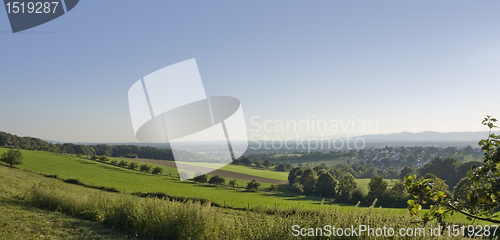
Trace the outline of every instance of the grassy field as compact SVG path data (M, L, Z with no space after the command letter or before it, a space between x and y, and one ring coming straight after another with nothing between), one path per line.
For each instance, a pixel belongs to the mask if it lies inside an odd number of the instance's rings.
M74 157L35 151L26 151L22 151L24 157L23 165L18 166L22 169L49 174L56 174L61 178L67 179L70 178L78 179L85 183L116 188L124 193L141 192L162 192L172 195L189 197L204 198L220 204L225 204L229 206L244 208L248 206L252 208L259 206L266 207L270 207L277 206L283 209L320 209L322 206L339 207L340 211L352 211L356 206L334 203L327 199L322 203L323 198L315 197L309 197L299 196L281 193L253 192L247 192L241 189L234 189L197 184L187 181L182 182L177 179L166 176L157 176L119 168L105 164L82 159L78 159ZM391 215L406 213L406 209L389 209L385 208L384 212ZM454 221L465 222L465 218L458 214L456 214L450 219ZM24 177L18 177L17 180L24 185ZM36 174L38 179L48 179ZM368 183L368 179L362 179L361 182ZM0 154L6 150L7 149L0 149ZM360 184L361 188L365 185Z
M423 226L409 224L411 220L407 214L401 214L397 211L374 208L359 208L353 207L352 211L344 212L340 206L324 206L318 210L303 210L295 207L292 211L278 209L271 213L263 213L266 209L250 211L239 211L213 207L190 202L186 203L172 202L159 199L141 198L121 193L110 193L64 183L60 180L47 178L37 174L15 169L11 169L2 164L0 168L0 178L2 183L0 202L16 202L12 204L2 204L0 237L4 239L304 239L309 237L295 237L291 235L293 225L317 228L327 224L349 229L351 225L368 224L374 227L388 227L396 229ZM410 239L428 239L424 236L415 236ZM376 239L365 235L359 239ZM391 239L408 239L403 237L394 237ZM443 236L437 239L451 239Z
M72 175L66 175L72 171L68 171L76 166L74 162L65 165L59 166L59 163L65 162L65 159L71 159L80 164L93 164L102 165L94 161L90 161L86 159L79 158L75 155L63 155L45 152L24 151L23 149L23 157L25 152L27 153L26 157L27 162L21 166L25 169L41 173L52 174L58 174L54 172L62 171L63 175L59 175L59 177L66 178L78 178L76 177L65 177L68 176L74 176ZM160 165L147 163L154 168L155 167L159 167L163 169L163 173L161 175L165 176L178 177L179 175L176 168ZM134 162L138 164L139 166L145 163L131 159L126 159L122 158L108 157L110 162L114 160L118 162L123 160L129 163ZM142 174L135 171L125 169L114 166L108 164L104 164L103 168L106 169L130 171L131 173ZM246 186L249 181L239 179L235 179L238 186L242 187ZM267 188L272 184L268 183L261 183L261 188ZM0 148L0 154L8 149ZM31 161L35 158L42 160L43 161ZM102 169L95 173L102 174ZM79 175L87 175L87 173L83 173ZM226 181L233 180L228 178ZM152 174L144 174L150 176ZM207 174L211 176L213 175Z
M148 163L146 164L152 166L152 168L159 167L163 169L163 173L161 175L174 177L178 177L179 176L178 171L176 168L171 167L162 165ZM127 162L128 163L134 162L138 164L140 166L144 164L144 162L139 161L135 160L132 158L123 158L109 157L110 161L117 160L115 161L119 162L123 160ZM246 186L249 181L240 179L234 179L236 181L237 186L243 187ZM266 188L270 187L271 183L261 183L261 188ZM226 178L226 183L230 180L234 180L232 179L234 178ZM186 171L184 172L194 174L194 172ZM76 155L68 155L76 158L77 158ZM211 174L206 174L210 177L214 175Z
M97 223L72 217L56 212L44 210L27 205L18 198L23 195L28 188L40 182L47 181L47 178L37 174L33 174L15 169L11 169L3 165L0 165L0 227L0 239L132 239L125 234L108 229Z
M239 189L220 188L202 184L195 184L189 181L181 181L177 179L166 176L159 176L148 174L138 172L84 159L80 159L70 156L38 151L33 151L21 150L24 158L23 164L20 168L39 173L51 174L55 174L64 179L72 178L77 179L85 183L115 188L122 192L132 193L135 192L164 192L170 195L202 198L206 198L218 203L236 207L246 207L250 204L256 206L273 206L276 204L283 207L293 207L300 206L306 209L317 209L323 198L308 196L298 196L291 194L285 190L286 193L270 193L264 192L252 193ZM230 165L229 167L242 172L244 168L253 173L257 171L278 173L266 170L259 170L241 166ZM165 169L164 175L170 174L177 177L177 169L168 167L160 166ZM369 179L357 179L359 186L368 189L368 185ZM236 181L241 186L245 186L247 181ZM268 187L269 184L261 183L263 188ZM352 208L352 205L344 205L346 209ZM337 205L339 203L333 203L326 201L327 204ZM0 149L0 154L7 150L8 149ZM404 211L404 209L398 209L398 211ZM126 160L130 162L133 160Z
M223 167L219 169L223 170L240 173L255 176L279 180L287 180L288 178L288 173L282 172L273 171L265 169L259 169L251 167L244 166L238 165L226 165ZM218 165L217 164L209 163L198 163L186 162L182 162L183 164L201 166L199 167L203 167L216 168L214 167Z
M55 174L64 179L78 179L84 183L98 185L108 187L114 187L120 191L125 193L142 192L163 192L170 195L190 197L205 198L220 204L226 203L229 206L237 207L258 206L272 206L277 205L286 208L296 207L299 206L305 209L318 209L323 198L313 197L298 196L282 193L254 192L248 192L242 189L235 189L225 188L193 183L189 181L183 181L165 176L158 176L120 168L109 165L88 160L45 152L21 150L24 158L23 163L20 168L35 172L50 174ZM354 207L347 204L343 210L348 210ZM339 205L326 200L325 204ZM0 154L7 150L8 149L0 149ZM399 209L396 211L404 211L404 209Z

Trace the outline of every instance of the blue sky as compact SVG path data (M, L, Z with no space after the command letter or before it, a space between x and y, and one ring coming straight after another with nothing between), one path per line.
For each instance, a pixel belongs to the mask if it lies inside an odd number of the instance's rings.
M51 22L23 32L11 34L6 11L0 10L0 131L52 140L80 142L135 142L128 108L127 91L132 84L142 77L163 67L192 58L196 58L207 95L225 95L237 97L242 103L246 119L257 116L262 120L301 120L313 115L318 119L343 121L356 120L377 120L379 125L377 133L436 131L444 132L485 130L480 122L487 113L500 117L500 109L495 101L500 87L500 2L493 1L222 1L137 1L108 0L104 1L82 1L70 12Z

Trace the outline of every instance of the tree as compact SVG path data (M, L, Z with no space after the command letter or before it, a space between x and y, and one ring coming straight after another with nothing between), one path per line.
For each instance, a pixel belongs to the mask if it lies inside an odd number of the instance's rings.
M346 173L345 175L339 183L339 186L338 191L340 196L345 200L347 200L351 192L355 190L357 188L357 184L354 178L351 173Z
M410 167L408 166L404 166L402 170L400 172L399 179L404 180L405 176L409 175L414 174L414 170Z
M387 183L384 179L383 176L377 175L376 175L372 177L369 183L369 192L368 194L372 199L379 198L386 192L388 184Z
M228 185L232 187L232 188L236 188L234 187L238 185L236 182L236 179L232 179L234 180L230 180L228 183Z
M298 182L296 182L291 186L291 190L294 192L301 194L304 192L303 186Z
M252 180L252 181L248 183L246 187L247 191L257 191L259 188L261 184L256 181L257 180Z
M388 178L392 179L391 180L397 177L398 173L398 172L395 168L394 166L389 166L391 167L387 168Z
M292 186L295 182L296 178L302 175L303 171L303 168L301 167L295 167L297 168L293 168L289 173L288 178L289 185Z
M138 168L139 167L137 163L133 162L131 162L128 166L129 169L134 170Z
M406 188L403 182L401 181L397 181L392 187L389 192L389 194L393 199L397 200L401 200L407 197L408 194L407 193Z
M445 181L441 179L437 176L431 173L428 173L421 178L426 179L430 179L431 181L429 182L433 184L433 190L437 191L441 191L445 192L448 191L448 186L445 182Z
M2 154L2 156L0 160L8 164L9 164L10 168L13 168L14 165L18 165L22 164L22 161L23 157L21 151L17 149L11 148L6 152Z
M430 173L447 182L451 186L455 186L461 178L465 177L465 174L459 177L456 172L456 168L460 165L460 161L456 159L452 158L436 158L423 166L419 171L420 177Z
M272 183L268 189L269 191L273 191L273 192L278 190L278 185L273 184Z
M263 162L263 166L267 168L268 168L272 166L272 162L271 164L270 160L266 160Z
M125 161L123 160L119 162L117 166L122 167L127 167L128 165L129 164Z
M208 181L208 176L205 174L201 174L198 173L194 175L198 175L197 176L193 178L193 181L201 183L207 183Z
M255 166L258 167L262 167L263 162L261 161L263 160L258 159L254 161Z
M315 166L313 169L314 171L319 172L319 171L324 169L326 170L328 169L324 163L323 164Z
M152 172L152 174L161 174L163 172L163 168L159 167L155 167Z
M470 161L468 162L464 162L459 164L456 168L456 177L461 179L458 179L457 183L462 179L467 176L467 172L471 170L474 167L478 167L482 165L482 163L477 161ZM456 184L454 185L448 184L451 186L449 187L453 187L457 185Z
M304 188L304 193L308 194L312 194L314 192L316 184L317 179L317 175L316 172L312 169L309 168L305 169L300 179L300 183Z
M335 167L330 170L330 174L336 179L341 179L345 176L346 172L345 173L344 169Z
M479 145L484 153L484 160L482 165L478 167L473 167L467 174L467 179L470 183L471 190L467 196L467 200L459 199L455 201L444 192L435 190L433 185L430 179L416 179L416 175L410 175L405 178L405 185L408 191L414 197L408 201L408 209L412 215L420 217L422 222L426 223L435 219L441 223L444 221L447 216L456 212L466 215L468 220L480 220L495 223L500 223L500 220L495 219L495 211L500 205L499 199L500 199L500 168L498 167L500 160L500 135L490 133L492 129L498 127L494 124L499 120L488 115L481 123L489 128L488 138L479 141ZM420 214L421 204L430 201L434 203L426 213Z
M286 172L286 165L282 163L279 163L276 167L276 171L281 172Z
M113 160L110 162L110 164L115 166L119 163L115 160Z
M464 201L468 201L467 196L470 194L471 190L471 184L468 178L467 177L463 177L454 188L453 195L456 200L460 199Z
M222 177L218 175L214 175L216 176L212 176L208 182L210 184L218 185L225 184L225 179Z
M362 177L365 178L370 178L378 174L377 172L377 168L376 168L372 166L367 169L366 170L363 174Z
M109 160L106 155L103 155L99 157L99 161L103 162L107 162Z
M242 164L246 166L250 166L252 163L252 162L248 157L244 156L242 156L239 160Z
M141 168L139 168L141 172L149 173L150 172L152 167L146 164L144 164L139 167Z
M322 196L331 198L335 198L336 194L337 181L334 178L329 172L325 170L321 170L318 177L315 189L316 193Z
M97 161L98 157L97 155L92 155L90 158L90 159L95 161L96 159Z

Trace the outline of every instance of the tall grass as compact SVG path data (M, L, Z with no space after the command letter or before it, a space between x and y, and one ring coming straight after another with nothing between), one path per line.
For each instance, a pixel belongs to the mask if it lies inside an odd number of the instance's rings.
M122 194L107 194L103 192L96 192L92 194L71 193L65 187L53 182L34 185L24 196L24 199L36 207L63 212L75 216L81 217L88 220L100 222L106 225L133 233L138 236L151 238L188 239L210 239L212 235L217 236L223 227L215 208L197 203L191 203L167 202L160 199L143 199Z
M339 207L322 206L322 210L303 210L298 208L291 210L276 210L272 215L253 211L236 211L211 207L209 203L165 201L157 198L141 198L134 196L116 193L102 192L86 189L86 192L72 191L61 183L53 181L33 185L23 196L24 200L37 207L66 213L75 216L102 223L110 227L124 230L141 238L154 239L298 239L292 235L292 226L297 225L308 228L322 227L328 225L345 228L362 224L374 227L391 227L395 229L413 227L418 227L410 223L410 217L398 214L390 215L376 208L356 209L348 212L340 211ZM380 239L380 237L364 235L358 238L365 239ZM408 237L404 239L428 239L429 235L417 237ZM403 239L399 237L391 237L391 239ZM340 239L344 237L334 237Z

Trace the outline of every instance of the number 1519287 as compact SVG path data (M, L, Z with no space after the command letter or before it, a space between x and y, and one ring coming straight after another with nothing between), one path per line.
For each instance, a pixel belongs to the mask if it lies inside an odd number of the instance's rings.
M56 10L59 3L59 2L10 2L6 3L6 5L8 14L13 13L31 13L42 14L55 13Z

